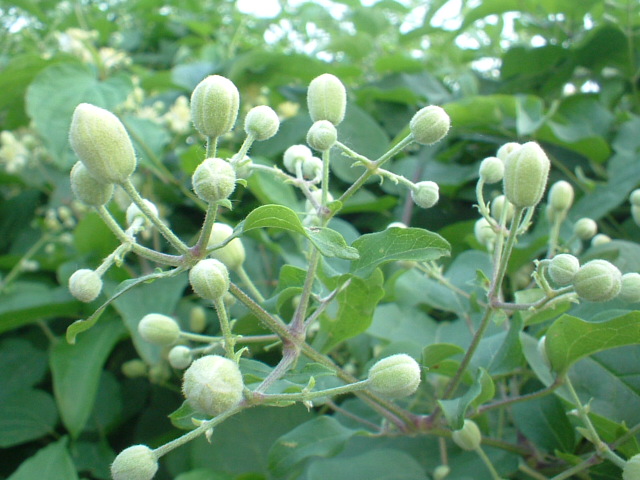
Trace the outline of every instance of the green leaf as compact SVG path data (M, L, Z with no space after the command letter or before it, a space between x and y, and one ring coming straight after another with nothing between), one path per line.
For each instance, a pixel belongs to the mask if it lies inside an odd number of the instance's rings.
M285 478L295 471L301 469L301 463L311 457L319 456L324 457L332 456L342 450L347 441L354 435L358 434L358 431L349 429L343 426L336 420L329 416L320 416L301 425L279 438L269 452L269 470L277 478Z
M440 363L440 362L453 356L462 354L466 351L461 347L455 344L443 343L437 343L435 344L431 344L424 348L422 358L422 363L425 367L429 368Z
M434 260L450 253L450 247L447 241L437 234L418 228L386 228L385 231L363 235L352 244L357 249L360 255L359 259L352 262L351 272L358 276L366 278L380 265L393 261L425 261Z
M196 469L198 470L193 470L181 474L176 477L175 480L231 480L234 478L232 476L222 473L215 472L211 470L207 469Z
M49 445L41 449L34 455L22 463L18 469L7 480L31 480L39 478L45 478L48 480L78 480L76 469L66 447L67 439L63 438L57 442Z
M50 358L50 363L53 379L53 387L55 396L64 425L75 439L83 430L92 410L98 388L101 370L112 349L124 333L124 328L118 320L104 323L82 337L81 341L74 345L60 341L53 347Z
M22 389L0 400L0 409L2 413L0 420L0 448L6 448L40 438L45 435L54 434L58 416L56 405L51 395L41 390L31 389Z
M462 428L468 407L473 404L476 399L481 396L484 398L489 397L493 383L489 384L486 378L488 375L484 369L479 369L476 379L464 395L455 399L447 400L438 400L438 404L440 405L450 427L454 430Z
M411 456L403 451L390 449L376 449L353 457L343 457L332 459L324 459L313 462L309 469L308 480L424 480L428 478L422 466Z
M35 385L42 380L48 369L47 362L47 356L44 351L36 349L29 341L18 338L9 338L0 343L0 364L3 368L0 371L0 400L6 396L23 389L27 389Z
M277 228L305 235L305 230L297 214L289 208L281 205L263 205L250 212L245 219L242 225L242 231L245 232L259 228Z
M640 311L635 311L607 321L598 323L591 323L566 314L561 317L552 324L546 335L546 351L553 369L561 374L565 373L573 363L586 356L605 350L627 345L640 344Z
M343 236L336 231L325 227L323 228L306 228L305 233L307 237L320 252L324 257L335 257L350 260L357 260L359 256L358 250L347 245Z

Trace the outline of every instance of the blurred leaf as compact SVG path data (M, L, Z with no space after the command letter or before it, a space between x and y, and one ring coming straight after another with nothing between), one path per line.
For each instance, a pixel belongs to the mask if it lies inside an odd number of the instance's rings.
M231 480L234 478L225 474L215 472L211 470L207 469L197 469L189 472L183 473L177 476L174 480Z
M0 238L0 251L7 251L25 228L27 228L34 216L39 201L40 193L34 190L26 190L21 192L12 198L4 200L0 203L0 230L3 234Z
M53 435L58 419L58 414L55 402L50 394L41 390L25 388L0 399L0 408L2 412L0 419L0 448L7 448L34 440L46 435Z
M3 367L0 371L0 401L5 397L22 389L28 389L41 381L48 370L47 361L47 356L44 351L34 348L32 344L26 340L18 338L8 338L0 343L0 363Z
M75 467L66 447L67 441L66 437L41 449L37 453L23 462L20 466L7 480L33 480L37 478L45 478L48 480L79 480ZM46 478L42 476L46 474Z

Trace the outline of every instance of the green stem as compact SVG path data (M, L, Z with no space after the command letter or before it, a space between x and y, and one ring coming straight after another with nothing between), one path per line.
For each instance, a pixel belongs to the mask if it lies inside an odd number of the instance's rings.
M530 477L537 480L550 480L545 476L537 472L530 467L524 463L520 463L518 469Z
M325 150L322 154L322 162L323 166L321 187L322 187L321 203L322 207L326 207L328 200L329 191L330 171L329 167L330 165L330 150Z
M206 255L206 251L213 227L216 219L218 207L217 203L208 203L207 209L198 240L192 249L191 249L197 258L201 258Z
M501 408L515 404L541 398L550 394L562 385L563 377L557 377L553 383L547 387L536 392L515 397L501 400L483 406L478 409L477 415L481 415L489 411L497 408Z
M369 380L365 380L349 384L320 391L304 392L289 394L263 394L259 396L260 404L265 403L289 401L301 401L303 402L311 400L315 398L330 397L354 392L366 388Z
M17 278L22 271L23 266L24 262L34 256L42 246L52 239L51 235L45 234L29 248L27 252L20 258L1 282L0 283L0 292L4 291L9 284L16 278Z
M224 346L228 358L234 359L235 353L235 345L236 341L231 331L230 325L225 305L221 297L213 301L218 317L222 334L224 338Z
M494 273L488 295L489 301L490 303L497 300L497 297L506 272L511 253L518 233L518 227L522 218L524 209L519 207L514 211L514 216L511 223L511 227L505 244L499 256L498 266L494 264ZM499 249L498 245L496 245L496 249Z
M217 151L218 137L213 137L209 136L207 137L206 148L205 157L206 159L211 158L215 158Z
M502 480L491 461L482 448L478 447L475 451L481 459L490 472L491 476L493 480Z
M240 279L245 286L253 296L259 303L263 303L265 300L264 296L263 296L249 276L243 266L242 264L235 270L238 275Z
M299 336L304 339L304 322L307 312L317 268L320 260L320 252L313 246L310 257L305 280L299 302L290 325L290 332L295 336Z

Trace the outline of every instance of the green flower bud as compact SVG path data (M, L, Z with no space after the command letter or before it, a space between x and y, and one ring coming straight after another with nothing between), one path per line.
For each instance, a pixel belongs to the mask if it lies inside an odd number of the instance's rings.
M521 147L522 145L518 143L514 142L510 142L501 146L498 150L496 154L497 157L505 163L507 156Z
M121 369L124 376L128 378L139 378L147 376L148 369L147 364L141 359L137 358L128 361L122 364Z
M230 281L228 271L225 265L217 259L206 259L198 262L189 272L189 279L192 287L196 294L202 298L209 300L217 300L223 297L228 290Z
M439 201L439 187L434 181L423 181L415 184L413 189L411 191L411 196L414 202L419 206L423 208L431 208Z
M636 303L640 302L640 273L627 273L622 276L622 286L618 298L628 303Z
M479 170L479 175L482 180L487 184L493 184L498 182L502 180L504 175L504 162L496 157L487 157L481 162Z
M214 203L228 198L235 189L236 176L235 171L229 163L219 158L210 158L203 161L196 169L192 177L193 188L197 196L201 199L209 203Z
M622 480L636 480L640 479L640 454L636 454L626 461L622 473Z
M192 332L198 333L202 333L206 329L207 323L207 318L205 309L201 306L198 305L193 307L190 311L189 322L189 327Z
M306 139L310 147L318 151L322 151L323 152L333 147L337 140L337 131L334 125L330 122L326 120L321 120L314 123L308 131Z
M471 451L476 450L481 445L481 433L476 423L469 419L465 419L463 427L460 430L452 431L452 439L458 446L464 450Z
M495 219L499 221L502 215L503 209L507 209L505 222L506 221L507 224L511 221L515 212L515 207L508 201L504 195L499 195L491 201L490 208L491 206L491 216Z
M631 193L629 197L630 203L634 206L640 206L640 189L636 189L631 192Z
M238 405L243 398L243 378L237 364L233 360L216 355L208 355L194 361L185 373L182 390L187 401L194 409L212 416L218 415Z
M344 86L340 80L335 76L330 74L323 74L312 80L309 86L307 96L308 109L311 119L315 122L322 120L330 121L335 127L342 122L345 116L346 104L346 91Z
M303 145L293 145L288 148L285 152L283 158L283 162L286 169L290 172L294 174L296 173L296 164L300 162L301 163L310 158L313 157L313 153L311 151L307 146Z
M277 113L273 109L268 106L263 105L252 108L246 115L244 127L247 134L253 136L255 140L260 141L266 140L274 136L279 129L280 123Z
M185 346L181 345L177 345L172 348L169 353L168 356L169 363L174 369L183 370L189 367L193 360L193 355L191 349Z
M250 157L245 155L243 159L239 161L236 161L232 164L236 172L236 179L247 179L253 173L252 166L253 168L253 163Z
M619 270L612 264L608 261L597 259L589 262L582 266L575 275L573 280L574 288L579 297L584 300L594 302L603 302L608 301L614 298L620 293L622 285L622 276Z
M516 207L534 207L540 202L546 186L550 165L549 159L537 143L533 142L528 142L508 155L505 164L505 172L503 185L505 197Z
M145 445L136 445L127 448L118 454L111 466L111 474L113 480L151 480L158 469L158 462L156 456L152 450Z
M94 270L86 269L80 269L73 273L69 279L68 286L72 296L81 301L87 303L91 302L97 298L101 291L103 283L99 275Z
M138 332L144 340L150 343L158 345L170 345L176 342L180 335L180 328L176 321L165 315L155 313L151 313L144 316L138 324Z
M548 202L552 209L559 212L567 212L573 203L574 197L574 190L570 183L563 181L558 181L553 184L550 189L548 195Z
M390 399L406 397L414 393L417 389L421 380L421 370L419 364L410 356L406 354L396 354L391 356L381 359L372 366L368 373L369 389L375 393Z
M600 233L594 236L591 241L591 246L594 247L600 246L605 244L611 242L611 237L605 234Z
M69 135L70 144L75 153L96 180L106 183L122 184L129 178L136 168L136 159L132 143L121 121L113 114L106 110L83 102L76 107L72 119Z
M474 228L474 235L477 241L488 249L492 249L495 241L497 237L497 235L490 223L483 217L475 221Z
M559 254L552 258L548 266L547 271L550 279L558 286L565 286L571 284L575 275L578 271L580 267L579 260L574 256L570 254Z
M114 188L113 184L100 182L92 176L82 162L78 161L72 168L70 176L72 192L77 199L83 203L90 206L99 206L104 205L109 202L113 194Z
M636 225L640 226L640 205L635 205L635 204L631 206L631 211L632 217Z
M131 226L137 218L142 219L144 224L150 224L150 220L146 216L135 203L131 203L127 209L126 214L126 219L127 225ZM145 204L158 218L159 212L156 206L150 201L144 198L143 200Z
M321 159L317 157L314 156L306 158L302 161L302 169L303 177L310 180L320 180L323 169L323 164Z
M578 220L574 225L574 232L577 237L582 240L589 240L595 236L597 232L597 223L592 219L584 217Z
M446 136L450 127L450 119L447 113L441 107L432 105L423 108L414 115L410 122L410 130L414 140L419 144L428 145L434 144Z
M450 474L451 470L449 466L444 464L436 467L433 472L433 479L436 480L443 480Z
M193 91L191 98L191 118L196 129L203 135L207 137L219 137L231 131L235 123L239 107L239 93L235 85L227 78L217 75L211 75L200 82Z
M239 238L235 238L223 247L210 252L209 256L222 262L229 270L238 270L243 264L246 257L244 246ZM222 243L233 234L233 228L223 223L214 223L212 231L208 243L208 248Z

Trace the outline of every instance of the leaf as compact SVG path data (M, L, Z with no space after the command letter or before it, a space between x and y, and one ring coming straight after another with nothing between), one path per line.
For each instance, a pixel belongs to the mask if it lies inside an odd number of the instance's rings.
M263 205L249 213L242 224L242 229L243 233L258 228L278 228L306 235L305 230L297 214L289 208L281 205Z
M450 253L450 247L447 241L437 234L420 228L386 228L385 231L363 235L352 244L357 249L360 255L359 259L352 262L351 271L355 275L366 278L380 265L393 261L423 261L434 260Z
M306 228L305 233L307 237L320 252L324 257L335 257L350 260L357 260L359 256L358 250L347 245L343 236L336 231L325 227L323 228Z
M489 397L493 383L489 384L486 379L488 375L484 369L479 369L475 380L465 394L455 399L447 400L437 400L444 414L451 429L456 430L462 428L468 407L480 396Z
M435 343L424 348L422 358L422 363L425 367L429 368L440 363L440 362L453 356L462 354L466 351L461 347L455 344L443 343Z
M640 344L640 311L635 311L607 321L598 323L590 323L573 316L565 314L553 323L546 334L546 351L553 369L561 374L565 373L573 363L586 356L605 350L627 345Z
M339 452L353 435L358 434L358 431L349 429L343 426L336 420L329 416L320 416L301 425L279 438L269 451L269 470L277 478L284 478L302 467L299 465L310 457L319 456L325 457L332 456Z
M58 406L64 425L74 438L77 438L84 428L93 408L100 379L100 373L112 349L125 332L121 322L115 321L105 322L82 337L81 341L74 345L60 341L53 347L50 357L50 363L53 379L53 388Z
M18 391L0 400L0 409L2 413L0 420L0 448L6 448L40 438L45 435L54 434L58 416L56 405L51 395L41 390L27 388Z
M0 400L5 397L22 389L27 389L35 385L42 380L48 369L46 353L33 347L30 341L18 338L9 338L0 343L0 364L3 367L0 371Z
M32 480L40 478L46 478L46 480L78 480L76 469L66 447L67 439L63 438L57 442L49 445L41 449L34 455L23 462L20 466L7 480Z

